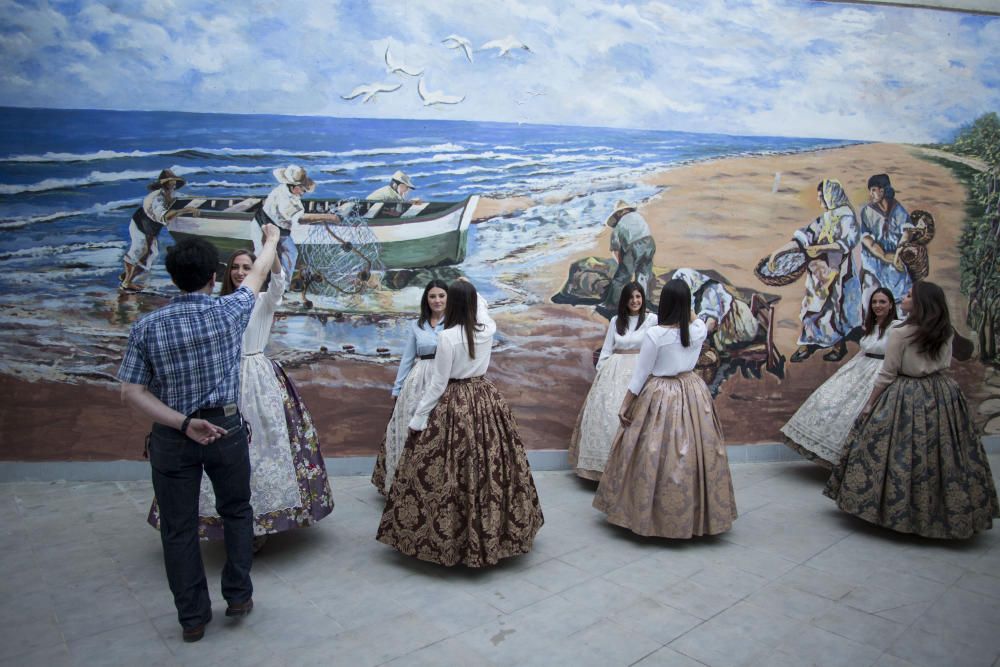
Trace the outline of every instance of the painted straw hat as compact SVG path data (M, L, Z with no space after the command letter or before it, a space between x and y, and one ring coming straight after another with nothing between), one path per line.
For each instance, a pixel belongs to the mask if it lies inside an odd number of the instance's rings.
M178 177L169 169L163 169L160 173L157 179L149 183L147 187L150 191L162 188L165 183L174 182L177 189L183 187L186 183L185 179Z
M307 176L306 170L300 166L296 165L289 165L289 166L275 169L272 172L277 181L286 185L299 186L310 192L315 189L315 182Z
M604 223L610 227L616 226L621 214L625 212L636 211L636 206L623 200L618 200L613 210Z
M411 189L416 189L416 187L409 178L407 174L400 170L398 170L392 175L391 180L405 185Z

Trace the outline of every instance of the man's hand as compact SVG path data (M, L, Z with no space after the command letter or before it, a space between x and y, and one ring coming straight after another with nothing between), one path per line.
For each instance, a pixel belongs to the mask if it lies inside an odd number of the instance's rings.
M411 427L408 427L408 435L409 437L413 437L420 434L421 432L420 430L416 430Z
M807 246L805 249L807 256L814 259L820 257L826 250L818 246Z
M227 430L203 419L191 419L184 435L202 445L207 445L219 439L227 434Z

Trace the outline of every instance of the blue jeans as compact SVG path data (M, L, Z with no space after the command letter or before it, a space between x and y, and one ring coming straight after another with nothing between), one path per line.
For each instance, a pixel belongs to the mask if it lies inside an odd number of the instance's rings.
M285 274L286 279L290 284L297 261L298 253L297 247L291 237L291 235L283 235L279 241L278 250L279 260Z
M174 429L158 424L153 425L149 446L153 485L160 513L160 529L166 573L178 613L178 620L185 629L205 624L211 617L211 606L198 537L199 501L202 472L208 473L216 496L216 508L223 522L227 560L222 572L222 595L230 603L242 603L250 598L253 590L250 575L252 563L253 513L251 502L248 432L240 414L229 417L219 417L210 421L224 428L236 428L234 432L207 446L200 445Z

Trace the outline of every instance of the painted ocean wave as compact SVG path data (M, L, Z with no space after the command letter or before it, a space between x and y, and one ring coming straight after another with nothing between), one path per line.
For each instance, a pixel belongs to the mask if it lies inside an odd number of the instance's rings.
M198 147L155 150L141 150L125 151L104 149L83 153L55 152L49 151L42 154L23 154L0 157L0 162L25 163L65 163L155 157L167 157L174 156L195 158L218 157L267 157L271 156L305 158L327 158L421 153L426 151L445 152L456 152L466 150L462 145L451 143L440 143L426 146L416 145L408 146L379 147L367 149L355 149L343 151L328 151L252 148L208 148Z

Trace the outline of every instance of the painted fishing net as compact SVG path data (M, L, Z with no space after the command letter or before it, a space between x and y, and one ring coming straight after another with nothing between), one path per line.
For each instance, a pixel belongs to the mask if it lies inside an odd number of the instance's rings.
M345 202L335 207L329 204L325 210L309 211L319 213L338 213L342 220L311 222L305 226L307 230L305 238L297 243L300 257L300 272L309 292L322 295L355 294L377 288L380 275L384 268L379 256L379 244L366 219L358 214L354 202Z

